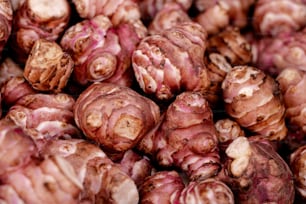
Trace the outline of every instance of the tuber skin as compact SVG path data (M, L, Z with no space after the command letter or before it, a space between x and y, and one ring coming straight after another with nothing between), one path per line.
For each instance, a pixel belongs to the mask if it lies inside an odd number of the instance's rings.
M270 76L266 74L261 70L255 67L247 66L235 66L228 73L222 83L223 97L225 110L229 116L233 118L240 126L247 129L255 134L259 134L271 140L282 140L286 137L288 130L285 123L285 105L284 105L278 83Z
M199 91L204 92L209 85L209 81L207 71L203 61L203 58L206 47L207 33L199 24L192 22L183 22L168 29L163 30L160 34L150 35L142 39L137 47L134 51L132 57L132 63L136 79L140 87L144 93L150 95L160 101L166 101L174 98L174 96L184 91Z
M10 121L5 119L0 119L0 153L1 157L0 158L0 180L4 176L18 169L22 168L32 161L32 157L38 157L38 152L37 147L32 139L19 127ZM1 195L0 200L1 202Z
M170 204L174 204L179 203L180 195L185 186L182 179L178 173L177 171L160 171L146 178L142 184L139 188L140 202L138 203L143 204L157 204L161 203Z
M257 0L254 7L254 12L252 18L252 23L254 31L259 35L264 36L276 36L280 35L284 33L291 33L297 31L306 26L306 2L303 2L303 0L276 0L272 1L268 0Z
M61 92L66 85L71 74L73 70L74 63L70 55L63 52L62 48L56 42L52 41L48 41L44 39L40 39L35 42L27 59L25 65L23 74L25 78L31 85L33 89L44 92L50 92L57 93Z
M117 162L119 168L132 178L138 188L141 184L142 184L146 177L150 176L155 170L155 169L153 165L148 157L144 156L137 152L131 149L126 151L123 155L121 160Z
M239 30L246 27L249 22L249 13L253 5L255 4L256 0L213 0L215 1L209 0L195 0L194 3L196 9L198 13L195 17L195 21L203 26L206 30L209 35L213 35L216 34L230 26L233 26L239 28Z
M130 23L121 24L115 27L107 16L99 15L89 19L83 20L69 27L65 32L60 43L64 51L71 55L74 62L74 66L73 79L81 85L86 86L94 82L107 81L130 87L133 81L132 76L134 75L131 66L131 56L133 51L140 40L142 38L146 35L147 29L144 29L144 24L128 24Z
M191 17L188 14L177 2L169 2L164 5L156 14L150 23L148 27L148 30L149 34L156 34L162 31L163 30L168 29L177 24L184 22L188 22L192 21Z
M187 185L182 191L180 195L179 202L180 204L197 203L213 204L217 203L228 204L234 204L234 195L230 188L223 182L213 178L209 178L209 179L202 180L197 182L191 182L187 184Z
M20 63L24 64L25 63L33 45L35 41L41 38L51 41L55 41L59 39L59 38L67 27L69 22L71 13L71 9L68 0L55 0L51 1L47 0L25 0L19 8L15 11L12 29L13 35L11 35L10 46L14 54L14 59Z
M10 0L2 0L0 3L0 44L0 59L2 55L5 47L6 46L12 31L13 13L13 9L12 4Z
M306 172L306 167L305 163L306 155L306 145L302 145L293 151L290 155L290 159L289 163L294 177L295 188L298 195L302 197L301 198L305 200L306 198L306 184L305 180Z
M262 136L244 137L244 136L235 138L226 150L227 158L222 169L217 177L219 179L228 185L232 190L235 196L235 202L243 204L246 203L258 204L265 203L292 204L294 200L295 196L293 177L293 175L287 163L283 159L275 150L268 140L261 137Z
M2 87L10 78L15 77L23 76L23 68L18 64L14 61L13 61L11 57L5 57L1 63L0 64L0 87Z
M186 174L189 180L196 180L205 179L214 176L219 171L220 163L217 134L214 125L212 115L212 111L207 101L202 94L195 92L183 92L176 97L176 98L168 107L159 126L151 130L140 142L136 147L143 153L148 155L162 167L176 167Z
M207 43L207 53L219 53L225 57L230 65L232 66L241 65L246 65L252 62L252 51L251 46L247 39L241 33L237 28L238 27L227 27L227 28L223 30L223 31L208 38Z
M77 99L74 108L74 117L77 125L88 138L100 144L107 153L117 155L115 154L120 154L136 146L139 141L143 138L145 134L159 122L160 116L160 110L158 105L152 100L127 87L111 83L97 82L91 85L85 90L80 95Z
M275 78L283 69L290 68L294 68L300 70L306 70L306 28L301 31L296 32L289 34L280 35L276 38L268 37L260 38L256 40L252 43L252 48L254 53L253 64L257 67L261 69Z
M15 171L2 178L0 186L0 203L26 203L37 204L41 203L52 204L57 204L66 203L77 204L82 187L83 187L77 177L71 165L61 157L56 157L52 156L41 160L33 161L26 166Z
M81 139L67 139L65 140L59 139L57 140L50 140L41 151L41 155L55 155L63 158L72 166L76 173L79 180L82 184L83 188L79 198L79 203L99 203L122 204L137 204L139 200L139 194L136 185L130 176L129 176L107 157L107 155L95 144L89 142L89 141Z
M304 88L306 85L306 75L305 71L299 70L292 68L286 68L280 72L276 79L278 81L281 92L283 96L283 100L286 108L286 118L288 129L291 129L293 131L301 131L304 135L306 132L306 123L305 118L306 102L306 98L304 92Z
M31 136L36 143L39 147L43 146L47 141L51 139L60 138L81 137L81 133L75 124L73 112L73 107L76 101L69 95L64 93L52 94L35 93L27 95L18 100L8 111L5 117L13 122L17 125L21 127L29 136Z

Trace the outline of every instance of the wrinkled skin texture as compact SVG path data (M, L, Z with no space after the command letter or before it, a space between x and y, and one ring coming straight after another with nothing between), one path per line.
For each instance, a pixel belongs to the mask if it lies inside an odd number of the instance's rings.
M182 22L158 34L148 36L142 39L137 47L134 51L132 57L132 63L136 79L142 90L147 94L153 95L157 100L167 100L172 99L175 95L184 91L205 91L209 85L209 82L206 68L203 61L204 51L205 53L207 35L204 29L199 24L192 22Z
M230 65L232 66L239 65L245 65L249 64L252 60L252 53L251 46L247 40L240 32L237 28L233 27L227 27L226 29L221 32L210 37L207 42L207 52L210 53L219 53L225 57Z
M77 204L80 193L83 186L82 186L70 164L62 158L58 157L49 157L42 160L34 161L34 160L23 168L21 168L11 173L2 179L0 186L0 203L28 203L37 204L41 203L52 204L59 204L66 203Z
M1 119L0 122L0 152L1 157L0 158L0 181L4 174L9 174L9 173L26 165L32 160L32 157L37 156L37 148L33 140L29 136L24 133L22 129L10 121L9 120ZM1 197L0 200L1 202Z
M160 125L156 127L141 140L137 147L139 150L148 155L160 165L166 167L176 167L186 173L187 177L191 180L205 179L214 175L218 172L220 165L218 142L215 129L212 118L212 112L206 99L200 93L192 92L184 92L177 96L174 102L170 104L164 115Z
M40 146L44 144L47 140L53 139L61 137L61 138L80 137L81 134L79 130L76 126L74 120L73 112L73 108L75 101L71 96L63 93L55 94L48 94L36 93L27 95L18 100L9 110L6 117L22 128L27 134L33 138L36 143Z
M82 192L78 202L82 203L99 203L122 204L137 204L139 199L137 188L133 180L128 175L112 162L100 148L96 145L88 142L88 141L80 139L69 139L65 140L51 140L41 151L43 155L55 155L63 157L72 166L76 173L78 178L83 186Z
M23 76L23 68L21 68L21 66L13 61L10 57L7 57L1 62L0 67L0 87L2 87L10 78L15 77Z
M291 204L293 203L295 195L293 179L292 173L287 164L268 141L268 140L256 136L248 138L244 137L238 137L230 144L226 150L226 160L222 169L218 176L219 179L227 184L232 190L235 196L236 203L246 204L247 203L257 204L266 203Z
M171 28L173 26L182 22L191 21L192 21L187 12L184 10L182 8L179 4L174 2L170 2L170 3L165 4L161 10L156 13L156 14L150 23L149 27L148 25L148 30L149 34L155 34L160 32L165 29Z
M142 184L146 177L150 176L154 170L154 168L149 159L133 150L129 150L124 153L124 154L121 160L117 162L119 168L122 170L133 179L136 185L139 186Z
M40 91L48 91L52 92L57 93L61 92L66 85L71 74L73 70L74 63L70 55L63 52L61 47L57 43L53 41L49 41L42 39L38 39L34 44L32 48L29 56L26 62L24 70L24 76L34 89Z
M179 197L181 193L181 192L184 188L184 184L182 179L179 174L175 171L160 171L153 174L153 175L146 178L143 183L139 188L140 200L140 204L156 203L174 204L179 203Z
M300 31L290 34L285 34L281 35L276 38L267 37L258 39L252 42L252 48L254 53L253 64L267 73L271 75L276 77L283 69L288 68L292 68L300 70L306 70L306 27L304 30Z
M240 28L244 28L249 22L249 13L250 9L254 4L256 0L194 0L195 7L199 12L196 17L195 21L202 25L207 31L208 35L212 35L216 34L224 29L229 26L232 26Z
M304 93L304 88L306 85L306 75L305 71L294 69L287 68L280 72L276 79L279 83L281 92L282 92L285 105L286 109L286 118L288 122L288 127L294 131L300 131L306 134L306 117L304 112L306 111L306 97Z
M0 3L0 44L0 54L2 54L4 47L5 47L10 36L12 31L13 12L13 9L12 4L10 0L2 0Z
M228 204L234 204L234 195L230 188L224 183L221 181L215 180L217 179L207 179L197 182L191 182L185 187L181 193L180 198L180 204L197 203L213 204L217 203Z
M303 145L298 148L290 154L290 167L293 173L295 185L296 192L305 200L306 200L306 184L305 180L306 174L306 167L305 163L306 157L306 145Z
M13 30L11 31L15 34L11 36L11 40L10 45L14 53L14 59L20 63L24 64L28 56L35 41L41 38L48 40L53 41L57 40L64 31L68 25L70 19L71 9L67 0L55 0L51 1L47 0L25 0L24 2L15 12L13 23Z
M288 131L285 122L285 105L284 105L278 84L272 77L266 74L261 70L257 68L248 66L234 66L227 75L222 83L223 97L226 112L242 127L243 127L254 133L260 134L271 140L282 140L285 138Z
M283 33L291 33L301 29L306 26L306 2L303 2L303 0L276 0L272 1L268 0L258 0L255 5L254 10L253 18L252 19L253 27L255 31L258 35L266 36L267 35L271 36L275 36L279 35Z
M74 114L75 120L78 126L88 138L93 140L102 145L106 152L121 153L133 148L144 136L148 131L158 123L160 116L160 110L156 103L142 95L129 88L110 83L97 82L89 86L77 99L74 109Z
M70 27L66 30L61 40L60 44L63 48L63 50L69 53L74 61L75 62L73 76L74 80L81 85L88 85L93 82L100 81L106 81L128 86L132 85L133 73L131 67L131 55L137 44L143 36L145 36L146 29L142 29L142 24L137 23L133 24L125 23L114 27L110 19L102 15L98 15L91 19L85 19Z

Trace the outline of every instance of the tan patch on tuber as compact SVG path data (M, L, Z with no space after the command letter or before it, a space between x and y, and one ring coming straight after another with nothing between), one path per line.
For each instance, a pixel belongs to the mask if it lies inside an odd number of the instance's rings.
M143 121L140 119L136 117L130 116L132 115L122 114L116 123L114 127L114 134L119 136L122 137L127 138L131 140L135 140L138 136L143 128Z

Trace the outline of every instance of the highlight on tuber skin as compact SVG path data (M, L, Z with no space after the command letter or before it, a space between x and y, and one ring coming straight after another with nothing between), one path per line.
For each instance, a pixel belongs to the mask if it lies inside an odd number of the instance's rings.
M59 39L59 38L67 27L69 22L71 13L71 9L68 0L55 0L51 1L47 0L25 0L19 8L15 11L13 25L12 27L14 35L11 36L10 46L14 54L14 59L20 63L24 64L28 56L35 41L41 38L46 40L55 41Z
M285 105L284 105L278 84L275 79L268 75L258 68L249 66L234 66L228 73L222 83L223 97L225 109L228 115L234 119L241 126L256 134L260 134L271 140L282 140L286 137L288 130L285 123Z
M205 179L213 176L219 171L220 163L217 134L214 125L212 115L212 111L207 101L201 93L195 92L183 92L176 97L176 98L168 107L159 126L153 129L141 140L137 146L137 149L147 155L159 165L163 167L176 167L186 174L188 179L193 180Z
M74 116L77 126L80 128L87 138L99 143L107 153L120 154L136 146L138 142L142 139L147 132L157 124L160 118L160 110L158 105L152 100L142 95L128 87L118 85L111 83L96 82L91 85L84 91L80 95L77 99L74 108Z
M306 198L306 183L305 179L306 175L306 167L305 163L306 155L306 145L302 145L293 151L290 155L289 161L290 167L292 171L294 179L295 187L297 194L302 197L301 198L305 200Z
M292 204L295 196L293 177L292 173L288 165L280 155L275 150L268 140L261 137L262 136L244 137L244 136L235 138L233 141L226 149L226 160L222 169L217 178L219 179L229 186L235 195L235 202L243 204L246 203L252 203L256 204L267 203Z
M10 0L2 0L0 3L0 54L1 56L3 52L5 47L6 46L12 31L13 13L13 9L12 4Z
M131 86L133 74L131 66L131 54L142 37L146 35L146 30L142 24L128 24L130 23L121 24L115 27L107 16L99 15L89 19L85 19L69 27L64 33L60 43L64 51L71 55L74 62L74 66L73 79L81 85L88 85L93 82L102 81L106 81L128 86Z
M24 69L24 76L26 80L30 83L35 90L42 91L48 91L56 93L62 92L62 90L66 85L71 74L73 70L74 63L70 55L63 52L62 48L56 42L52 41L48 41L44 39L40 39L35 42L27 59Z
M123 204L137 204L139 200L139 195L137 187L132 178L108 158L106 154L95 144L89 142L89 141L81 139L60 139L56 140L51 140L42 148L41 153L42 155L49 156L53 155L64 158L72 167L76 173L78 179L83 185L82 191L78 199L79 203L100 203Z
M136 79L140 87L146 94L154 96L158 100L168 100L173 99L175 95L185 91L199 91L204 92L209 85L209 81L206 68L203 61L203 58L206 47L207 33L199 24L192 22L182 22L157 34L147 36L141 40L137 47L132 54L132 64Z
M276 36L280 35L284 33L291 33L297 31L306 26L306 6L305 1L301 0L273 0L275 1L267 0L257 0L254 7L254 12L252 18L252 22L254 30L258 35L267 36Z

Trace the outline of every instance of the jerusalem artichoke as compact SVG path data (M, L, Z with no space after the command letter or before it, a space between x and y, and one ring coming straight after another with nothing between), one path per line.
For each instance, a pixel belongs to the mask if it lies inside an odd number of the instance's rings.
M12 30L13 14L13 9L12 4L10 0L2 0L0 3L0 44L0 58L3 53L3 52L8 40L11 35Z

